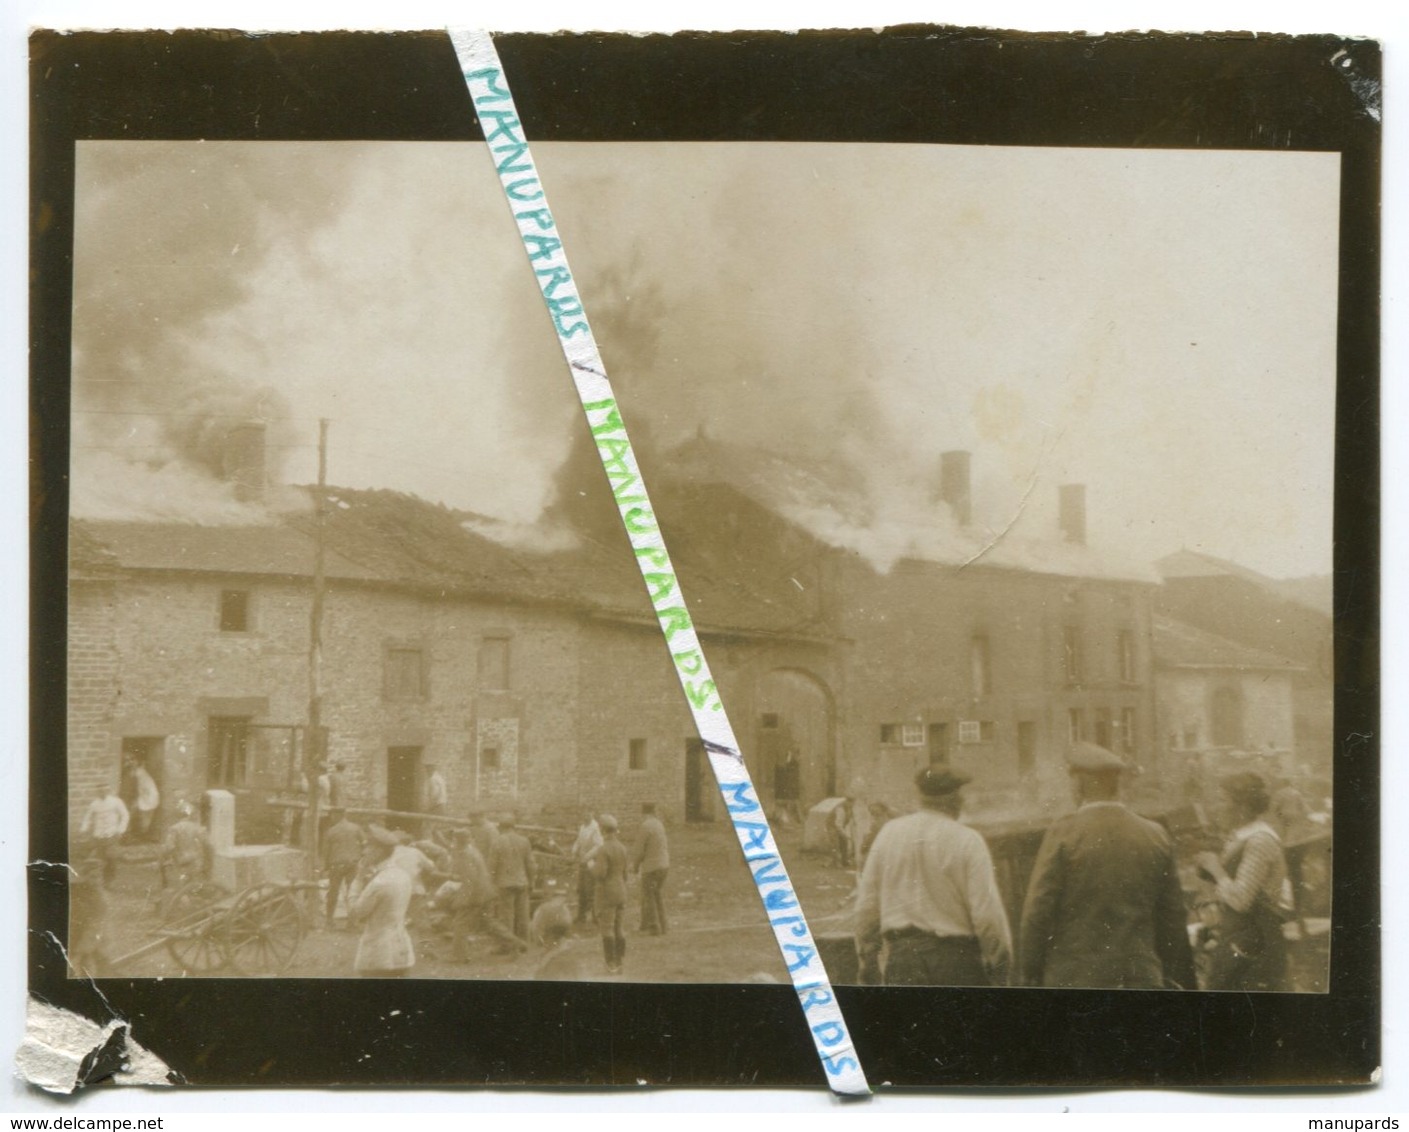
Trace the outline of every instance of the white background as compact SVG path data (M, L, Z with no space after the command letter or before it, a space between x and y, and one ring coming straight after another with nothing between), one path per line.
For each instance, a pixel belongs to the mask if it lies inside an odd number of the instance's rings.
M8 1067L23 1030L25 864L27 811L26 671L27 413L27 119L26 34L28 27L237 27L245 29L428 28L454 23L504 30L649 30L877 26L915 22L1048 30L1243 30L1372 36L1385 42L1387 91L1383 323L1386 338L1383 377L1385 579L1384 583L1385 713L1382 732L1383 794L1391 819L1398 817L1393 800L1409 792L1404 766L1405 696L1395 694L1405 679L1403 575L1406 571L1403 486L1409 465L1399 447L1406 425L1404 312L1405 274L1405 130L1393 100L1405 83L1409 30L1406 7L1353 0L1319 6L1246 2L1140 3L899 2L790 5L763 0L691 1L671 6L617 0L571 5L553 0L486 0L478 4L423 0L321 4L307 0L107 3L12 0L3 6L3 51L0 55L0 196L5 224L0 225L0 328L0 417L7 427L0 453L3 591L7 603L0 620L0 669L6 678L0 701L0 1000L0 1063ZM1385 1078L1380 1088L1341 1093L1082 1092L1036 1095L888 1096L842 1110L822 1092L645 1092L632 1094L231 1092L106 1091L60 1107L13 1079L0 1087L0 1110L54 1115L171 1114L170 1129L203 1126L183 1113L343 1113L338 1125L367 1125L380 1112L591 1112L590 1125L606 1124L605 1113L795 1111L851 1117L887 1114L1012 1114L1154 1112L1220 1114L1223 1127L1251 1113L1282 1114L1278 1127L1307 1127L1294 1114L1342 1116L1409 1111L1409 1050L1401 1010L1409 1006L1404 992L1406 822L1385 822Z

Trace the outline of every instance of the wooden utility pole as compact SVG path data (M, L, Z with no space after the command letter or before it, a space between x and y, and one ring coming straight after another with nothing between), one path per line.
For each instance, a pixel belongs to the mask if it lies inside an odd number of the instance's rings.
M316 870L319 852L320 793L319 782L321 766L327 755L327 736L321 720L322 698L322 626L325 589L326 467L329 419L324 418L319 420L318 475L315 502L315 552L310 624L308 724L305 735L304 754L304 772L309 788L309 829L306 839L309 846L311 867Z

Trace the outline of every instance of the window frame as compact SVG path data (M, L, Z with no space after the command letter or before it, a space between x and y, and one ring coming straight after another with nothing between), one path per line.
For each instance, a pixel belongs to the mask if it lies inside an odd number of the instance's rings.
M429 696L429 655L424 643L408 641L388 641L383 646L383 701L390 703L409 703L424 702ZM413 655L417 657L416 686L414 693L403 694L398 680L394 680L393 674L397 667L392 658L401 655Z
M218 593L216 622L218 631L222 634L237 635L251 632L253 625L253 591L247 588L222 587ZM227 598L237 595L243 600L241 624L239 627L226 627Z
M512 634L505 632L489 632L480 634L476 657L476 678L479 690L490 692L507 692L511 690L513 669L512 644L513 639ZM502 678L498 682L487 679L486 650L492 645L502 645L502 664L498 666L502 671Z
M1117 634L1117 668L1120 682L1127 684L1137 684L1135 652L1135 633L1129 629L1120 629Z
M1080 707L1068 707L1068 741L1072 744L1085 741L1086 729L1085 709Z
M1062 628L1062 655L1063 673L1067 685L1080 685L1084 678L1082 648L1082 634L1080 625L1064 624Z

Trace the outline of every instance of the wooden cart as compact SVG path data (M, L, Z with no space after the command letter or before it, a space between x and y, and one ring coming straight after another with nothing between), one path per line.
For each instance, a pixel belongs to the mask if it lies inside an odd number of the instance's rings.
M260 883L234 894L206 880L193 880L175 891L165 904L157 932L184 975L198 976L216 974L267 976L280 974L290 965L308 929L302 894L318 886L312 883Z

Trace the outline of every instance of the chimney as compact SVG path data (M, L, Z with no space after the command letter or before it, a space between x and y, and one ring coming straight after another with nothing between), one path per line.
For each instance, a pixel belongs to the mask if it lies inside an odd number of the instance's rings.
M967 527L972 521L971 506L970 473L971 455L967 450L942 452L940 459L940 500L949 506L956 524Z
M258 502L263 500L266 486L266 425L260 421L246 421L234 425L226 434L221 463L223 479L234 484L236 498L242 502Z
M1084 484L1067 484L1059 486L1059 525L1064 540L1079 545L1086 545L1086 501Z

